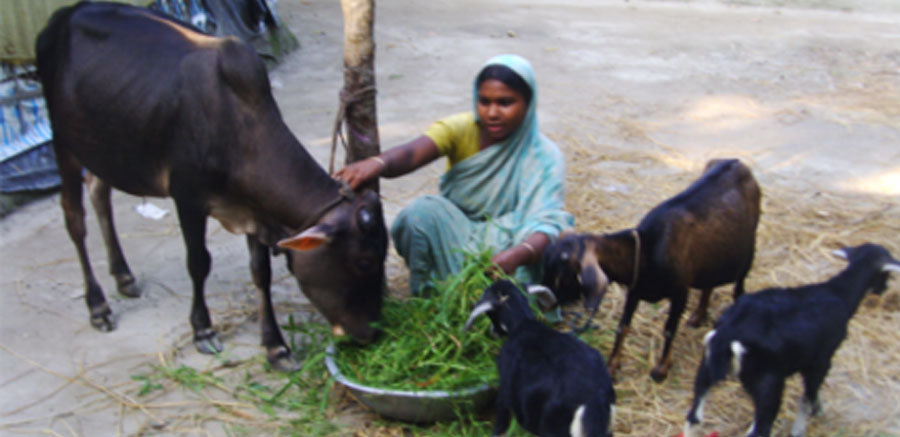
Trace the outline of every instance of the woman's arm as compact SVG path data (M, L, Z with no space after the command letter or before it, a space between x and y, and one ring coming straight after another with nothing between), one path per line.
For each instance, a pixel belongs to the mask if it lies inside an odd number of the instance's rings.
M546 248L550 243L550 237L542 232L537 232L527 237L524 242L498 253L494 255L491 261L502 269L506 274L511 275L519 266L532 264L540 261L543 253Z
M346 181L353 190L378 177L396 177L404 175L432 162L440 156L437 146L431 138L426 135L422 135L412 141L390 149L378 155L351 164L337 171L333 177Z

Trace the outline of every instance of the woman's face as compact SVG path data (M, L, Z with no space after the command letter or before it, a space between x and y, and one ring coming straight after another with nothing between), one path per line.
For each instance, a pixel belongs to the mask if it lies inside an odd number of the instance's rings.
M477 111L482 123L482 132L489 145L504 140L517 130L522 123L527 111L527 105L522 94L510 88L501 81L496 79L487 79L482 82L478 89Z

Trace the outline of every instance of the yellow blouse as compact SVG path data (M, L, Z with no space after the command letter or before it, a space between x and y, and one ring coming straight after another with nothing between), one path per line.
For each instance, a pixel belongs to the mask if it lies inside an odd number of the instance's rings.
M425 131L425 135L434 141L441 156L448 156L448 168L479 152L480 132L472 111L449 116L435 122Z

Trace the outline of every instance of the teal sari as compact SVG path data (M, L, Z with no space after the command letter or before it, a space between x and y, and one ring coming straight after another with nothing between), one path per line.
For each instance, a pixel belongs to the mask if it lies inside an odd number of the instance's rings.
M396 249L410 269L410 289L415 294L429 282L459 271L466 252L475 253L488 249L496 253L521 243L533 233L542 232L554 241L561 231L574 226L574 217L564 210L564 183L565 165L563 157L556 144L539 132L536 111L538 95L532 67L525 59L515 55L500 55L487 61L484 66L499 64L507 66L521 76L532 89L532 98L521 126L508 139L485 149L451 167L440 179L440 196L429 195L418 198L398 215L391 228L391 235ZM515 275L520 281L530 283L540 279L541 266L539 262L518 268ZM477 83L473 88L473 105L477 104Z

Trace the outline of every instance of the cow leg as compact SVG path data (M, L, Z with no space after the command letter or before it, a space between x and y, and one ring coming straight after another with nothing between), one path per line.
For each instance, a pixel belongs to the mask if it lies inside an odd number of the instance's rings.
M82 270L85 289L85 298L90 316L90 322L93 327L104 332L115 330L115 324L112 313L101 288L93 273L84 240L86 233L84 214L81 171L82 167L74 157L61 146L61 141L57 140L55 150L61 181L61 204L64 214L67 230L76 250Z
M614 345L609 357L608 365L610 376L614 377L621 363L621 349L624 339L629 334L631 320L639 302L639 300L634 293L629 290L626 295L626 300L622 317L618 325Z
M651 372L651 378L658 383L666 379L670 367L672 363L672 344L677 331L681 316L686 306L687 289L675 290L672 295L670 311L664 329L664 345L662 354L657 364Z
M274 369L284 372L292 372L300 369L300 365L293 357L290 350L286 344L277 323L273 306L271 300L271 272L269 248L262 244L254 235L247 235L247 241L251 259L250 266L253 280L260 294L259 301L259 313L262 336L262 345L266 348L268 361Z
M176 196L175 201L187 254L187 267L192 280L193 290L193 299L190 320L194 333L194 345L200 353L213 354L223 351L223 347L212 326L205 300L204 284L211 267L211 257L205 245L205 235L207 215L197 203L196 198L189 198L185 201Z
M140 297L141 291L135 283L135 279L124 257L115 229L110 198L111 194L111 185L89 173L86 178L86 183L92 204L97 215L106 246L110 273L115 278L119 293L128 297Z
M687 325L695 328L700 326L706 319L708 314L707 312L710 299L713 289L711 288L701 290L701 295L697 307L688 320Z

